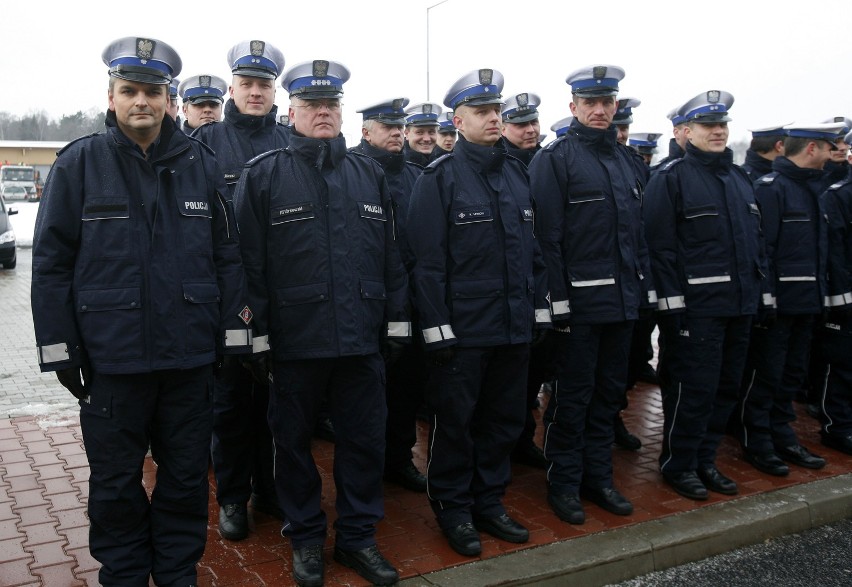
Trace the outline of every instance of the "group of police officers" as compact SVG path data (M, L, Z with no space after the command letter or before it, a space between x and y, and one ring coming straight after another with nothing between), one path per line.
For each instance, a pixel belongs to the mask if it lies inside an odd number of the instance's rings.
M46 185L34 237L32 305L40 365L80 400L82 429L90 467L90 545L103 585L193 585L206 538L208 454L215 474L219 533L236 541L249 535L248 506L279 518L292 545L294 582L302 586L323 585L327 523L310 442L319 420L328 418L334 431L336 506L334 559L377 585L394 584L399 574L376 547L375 528L383 515L382 480L425 493L450 547L466 556L481 554L480 531L515 544L528 541L530 532L502 506L513 460L546 469L548 503L560 520L584 523L584 499L618 515L631 515L634 506L613 485L612 445L637 450L642 442L627 431L619 415L637 378L659 381L665 416L659 470L676 493L703 501L710 491L735 495L738 487L714 463L723 434L734 433L748 462L769 475L787 475L788 463L819 469L826 461L802 446L792 429L794 397L804 394L817 409L824 445L852 454L852 206L852 176L845 158L849 119L756 130L745 168L736 166L727 143L732 94L711 89L672 110L670 156L651 169L658 134L628 134L637 99L616 97L625 70L608 64L580 68L569 75L571 116L553 126L558 138L542 148L536 93L502 96L504 77L493 68L471 71L452 84L442 106L396 97L362 108L362 141L348 149L341 134L343 86L351 73L340 63L319 59L285 69L282 51L261 39L239 42L227 53L232 82L204 74L177 81L182 63L174 48L157 39L129 37L113 41L102 53L110 75L106 131L76 140L60 152ZM419 472L412 460L418 416L429 420L427 470ZM552 390L543 415L543 448L536 446L534 413L543 383ZM140 482L148 449L159 467L150 500ZM291 97L286 117L273 104L277 79ZM654 325L660 327L658 371L649 366ZM179 127L178 96L185 120Z

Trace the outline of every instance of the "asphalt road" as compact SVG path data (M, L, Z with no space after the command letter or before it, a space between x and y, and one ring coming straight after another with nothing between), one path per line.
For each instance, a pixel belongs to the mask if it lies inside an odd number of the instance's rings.
M770 540L760 544L736 550L699 561L638 577L609 587L674 587L852 587L852 518L801 533Z

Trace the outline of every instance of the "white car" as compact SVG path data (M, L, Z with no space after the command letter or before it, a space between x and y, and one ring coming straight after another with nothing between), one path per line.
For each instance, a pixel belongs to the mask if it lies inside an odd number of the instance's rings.
M29 198L27 191L23 186L13 185L5 185L2 190L2 195L7 201L15 199L28 200Z

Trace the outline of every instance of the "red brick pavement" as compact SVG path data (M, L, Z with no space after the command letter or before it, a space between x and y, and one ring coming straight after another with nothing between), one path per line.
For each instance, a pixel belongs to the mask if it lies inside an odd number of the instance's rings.
M97 563L88 553L86 505L88 494L88 467L82 447L79 423L75 420L59 425L30 417L0 420L0 587L45 585L51 587L97 585ZM641 437L644 447L637 453L615 450L616 486L635 504L632 516L618 517L587 503L587 523L578 527L561 522L548 510L543 472L517 465L505 501L509 512L530 527L530 543L516 546L484 536L482 559L684 512L734 498L713 494L707 502L695 502L678 496L662 484L656 467L662 421L658 389L641 385L631 392L631 406L625 418L629 429ZM206 552L199 568L199 585L208 586L292 585L290 546L279 535L280 522L258 512L249 538L240 542L223 541L216 532L217 512L211 473L210 522ZM378 546L406 578L472 561L453 552L441 536L425 497L388 484L385 488L386 519L378 527ZM735 443L726 437L718 459L719 468L739 483L741 497L852 472L852 458L819 445L816 423L801 410L795 427L805 445L828 458L828 467L817 472L792 466L789 477L777 478L761 474L741 460ZM333 445L317 439L313 451L323 478L323 503L331 523L334 519L334 490L332 478ZM326 585L333 586L366 584L357 574L331 561L332 540L326 545ZM415 461L420 467L424 466L426 429L421 426ZM143 482L150 491L155 483L156 465L147 458Z

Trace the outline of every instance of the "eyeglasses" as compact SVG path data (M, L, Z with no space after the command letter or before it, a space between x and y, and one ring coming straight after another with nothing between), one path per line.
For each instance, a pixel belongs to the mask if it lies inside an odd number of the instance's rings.
M324 107L330 112L336 112L340 110L343 104L338 100L306 100L304 104L296 105L296 107L304 108L310 112L318 112Z

